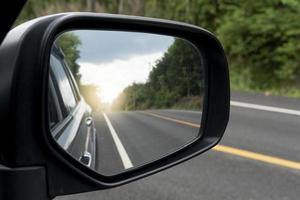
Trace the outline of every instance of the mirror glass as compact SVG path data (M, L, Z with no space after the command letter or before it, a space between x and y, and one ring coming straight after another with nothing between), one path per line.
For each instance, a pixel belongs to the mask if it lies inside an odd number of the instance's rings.
M50 57L49 64L48 119L51 134L56 142L66 151L82 164L88 166L102 175L111 176L139 167L177 151L190 143L199 136L204 95L204 64L201 53L192 43L184 39L163 35L135 32L94 30L75 30L61 33L53 44Z

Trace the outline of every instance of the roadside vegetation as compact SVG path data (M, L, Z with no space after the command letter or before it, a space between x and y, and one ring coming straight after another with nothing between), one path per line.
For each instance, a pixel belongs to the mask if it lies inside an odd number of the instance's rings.
M197 52L195 48L184 40L176 39L164 54L162 58L156 61L156 64L153 66L146 83L136 83L124 89L117 99L113 103L112 108L116 110L140 110L158 108L171 108L192 109L196 109L198 110L202 108L202 98L204 90L203 66L201 55Z
M235 90L263 92L267 94L300 97L300 11L300 0L268 0L264 1L242 0L127 0L46 0L42 1L38 0L30 0L21 14L16 24L20 23L39 16L60 12L73 11L89 11L128 14L171 19L191 23L205 28L216 34L224 46L230 65L231 87ZM133 87L145 87L147 86L135 86Z

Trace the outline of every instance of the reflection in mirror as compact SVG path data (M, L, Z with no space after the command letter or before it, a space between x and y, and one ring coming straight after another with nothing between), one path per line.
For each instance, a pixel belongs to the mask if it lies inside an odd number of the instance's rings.
M191 43L186 40L169 36L145 33L114 31L76 30L61 34L54 43L50 57L48 105L49 114L48 119L52 136L59 145L81 163L107 176L116 175L126 170L133 169L177 151L199 136L204 90L204 83L203 60L201 54Z

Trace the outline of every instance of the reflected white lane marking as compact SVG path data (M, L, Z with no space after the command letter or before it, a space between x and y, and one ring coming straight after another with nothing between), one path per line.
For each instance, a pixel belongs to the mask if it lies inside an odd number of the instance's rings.
M300 116L300 111L298 110L294 110L282 108L276 107L267 106L255 104L241 102L235 101L231 101L231 106L233 106L247 108L253 109L266 111L287 114Z
M122 143L118 136L118 135L112 125L109 119L105 113L104 112L102 113L104 117L109 129L113 139L116 146L121 159L124 167L126 169L134 167Z

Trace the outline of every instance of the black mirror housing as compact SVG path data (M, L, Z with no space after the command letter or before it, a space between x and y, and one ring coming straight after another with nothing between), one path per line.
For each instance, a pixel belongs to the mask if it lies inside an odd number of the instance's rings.
M114 187L145 177L180 163L204 152L216 145L222 137L229 119L230 96L229 76L227 60L223 49L217 38L211 33L198 27L178 22L140 17L103 14L81 13L65 13L38 18L28 22L12 30L7 36L0 49L0 73L5 75L0 85L0 121L10 133L3 136L0 143L1 163L12 168L24 166L43 166L47 172L41 184L48 188L48 197ZM143 32L174 36L188 40L204 53L206 63L205 76L205 94L203 115L202 119L201 136L182 149L172 154L131 171L113 176L103 176L76 162L65 152L60 149L50 135L47 120L47 98L49 58L52 45L57 36L64 31L76 29L111 30Z

